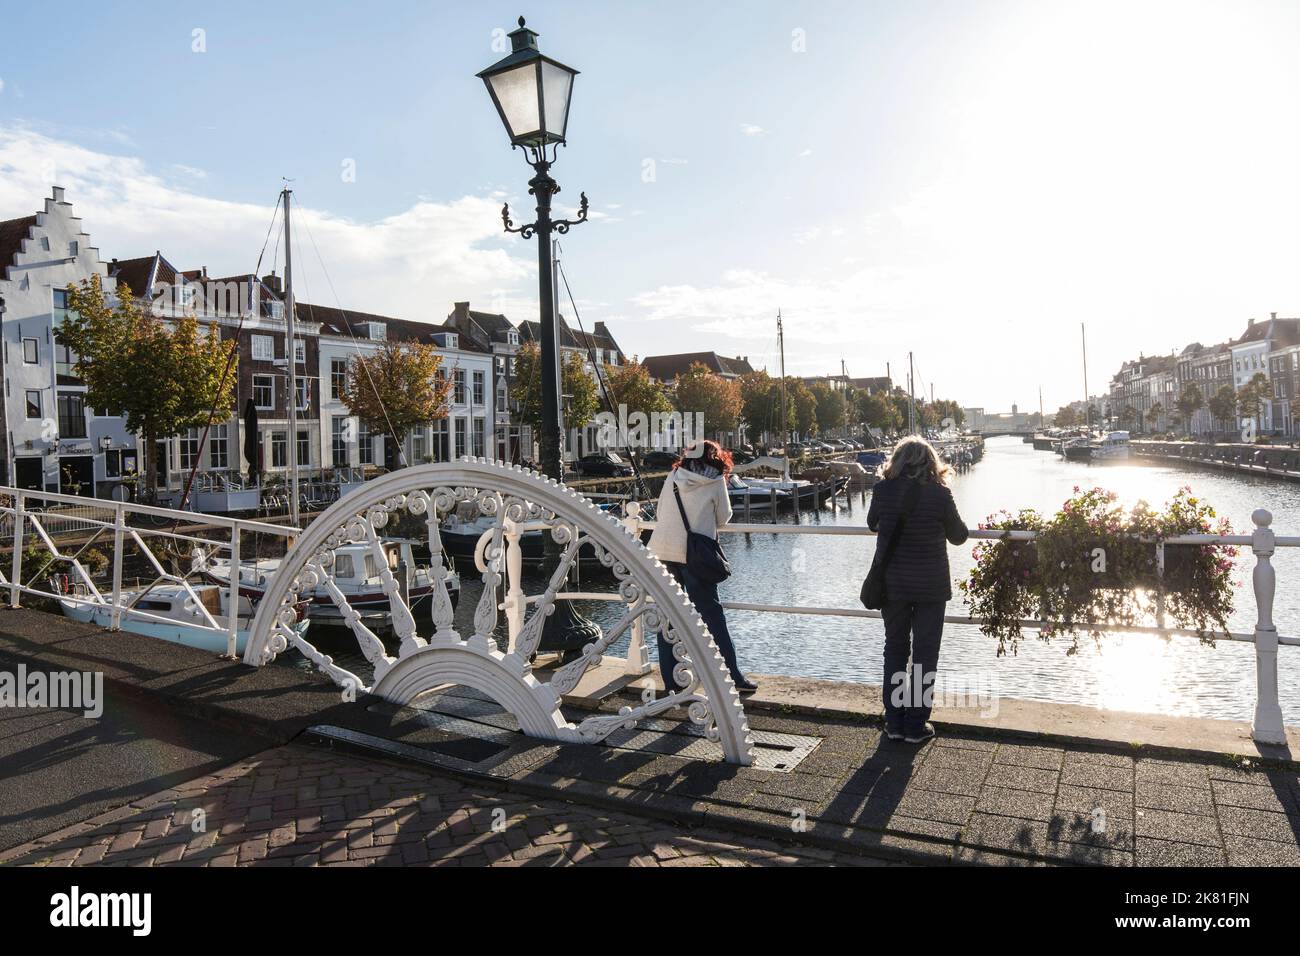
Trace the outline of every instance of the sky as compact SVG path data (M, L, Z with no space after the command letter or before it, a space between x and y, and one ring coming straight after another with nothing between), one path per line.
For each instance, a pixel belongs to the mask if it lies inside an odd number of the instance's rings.
M561 260L584 324L605 321L628 355L712 350L776 370L776 311L783 313L790 374L904 375L912 351L919 391L996 411L1057 406L1083 397L1080 325L1087 324L1089 385L1095 395L1126 358L1238 337L1250 318L1300 314L1300 126L1294 120L1300 77L1300 3L1191 0L940 0L733 2L422 2L67 1L56 18L38 4L11 5L0 33L0 219L32 214L57 182L106 260L163 252L175 265L227 276L283 260L274 238L265 246L273 205L287 178L297 203L293 254L299 299L418 320L443 321L456 300L521 321L537 317L534 243L501 233L500 206L509 201L517 223L531 220L527 166L510 145L476 73L502 56L503 38L523 12L543 51L578 69L566 145L554 168L562 215L588 194L593 218L561 240Z

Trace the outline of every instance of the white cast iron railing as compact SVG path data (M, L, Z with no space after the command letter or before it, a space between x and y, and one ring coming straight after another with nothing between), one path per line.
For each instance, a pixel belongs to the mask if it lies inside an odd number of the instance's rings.
M260 602L243 660L259 667L293 646L342 687L366 691L402 705L444 684L458 684L482 690L512 713L528 735L557 741L593 742L681 704L706 737L720 743L726 760L745 765L753 762L752 742L737 690L709 632L675 581L623 524L565 486L516 466L466 458L459 461L409 467L369 481L336 502L311 523L280 566ZM561 700L624 634L630 632L644 655L643 632L664 633L676 660L674 675L681 689L656 698L649 689L636 707L624 706L617 714L590 715L575 726L560 711ZM616 593L604 596L624 607L616 622L583 648L577 659L560 666L544 684L532 675L532 660L567 576L583 549L589 549L617 581ZM445 580L443 525L449 515L465 508L491 525L477 540L475 563L483 584L469 636L458 633ZM359 543L373 548L398 647L394 656L333 582L334 556L340 546ZM382 538L407 516L422 522L430 554L432 637L421 636L404 589L383 555ZM374 673L371 685L318 650L294 625L300 596L322 587L329 593ZM559 562L539 595L525 593L523 539L528 534L549 534L559 549ZM503 653L493 638L503 611L510 639ZM504 600L497 594L505 581Z
M187 624L198 631L224 636L228 656L234 658L240 626L237 579L226 588L227 612L223 621L207 610L190 581L198 556L225 557L238 567L243 536L260 534L288 540L300 533L297 529L258 522L73 495L0 487L0 526L13 551L7 568L0 562L0 589L7 589L10 607L19 607L23 594L105 611L113 629L120 628L124 614L143 622L175 624L173 620L133 606L130 597L149 587L167 583L184 589L199 619ZM91 547L111 547L108 585L97 584L82 558ZM133 544L136 566L148 576L134 592L124 580ZM178 570L165 550L185 555L190 567ZM23 570L23 553L34 546L37 567ZM52 580L54 571L67 575L67 587L55 587Z
M1286 744L1286 736L1278 693L1277 658L1279 645L1300 646L1300 636L1279 636L1272 617L1276 586L1275 570L1271 560L1277 547L1300 547L1300 537L1277 537L1271 529L1272 513L1260 508L1251 515L1256 530L1250 535L1227 535L1197 534L1172 537L1156 542L1157 570L1163 574L1166 545L1226 545L1251 547L1257 561L1251 578L1258 611L1253 633L1215 633L1212 637L1255 644L1257 695L1251 734L1258 743ZM875 532L864 526L838 525L819 526L733 523L719 528L721 534L782 534L875 537ZM800 606L746 602L722 602L725 609L787 614L880 618L881 612L856 608ZM1103 630L1163 636L1200 637L1197 631L1165 627L1161 619L1156 626L1107 626ZM1027 531L1010 532L970 529L971 539L997 540L1004 539L1031 541L1037 534ZM648 672L644 647L638 644L635 633L628 657L628 672ZM656 527L654 521L640 519L637 503L630 503L624 523L633 534ZM598 592L565 592L558 596L576 600L609 601L610 595ZM959 615L945 615L945 623L975 625L985 623L982 618ZM1019 624L1026 629L1040 629L1046 622L1026 619Z

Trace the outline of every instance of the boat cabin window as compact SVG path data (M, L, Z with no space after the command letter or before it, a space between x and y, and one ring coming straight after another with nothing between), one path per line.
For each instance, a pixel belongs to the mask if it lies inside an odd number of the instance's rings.
M137 602L134 606L137 610L152 611L170 611L172 608L172 604L169 600L150 599Z
M364 556L364 560L366 575L367 579L379 577L380 570L373 554L368 551Z
M334 558L334 574L335 578L351 578L355 577L355 566L351 554L336 554Z

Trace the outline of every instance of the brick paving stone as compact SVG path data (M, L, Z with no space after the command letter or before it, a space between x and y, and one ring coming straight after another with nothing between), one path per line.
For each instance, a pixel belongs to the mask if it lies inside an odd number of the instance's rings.
M1259 840L1237 835L1224 835L1224 846L1230 866L1282 866L1293 867L1300 866L1300 850L1296 846L1274 841Z
M1047 822L1051 819L1055 798L1055 794L1043 793L992 786L986 786L981 792L976 808L980 812Z
M1139 777L1135 793L1137 807L1206 815L1212 815L1214 811L1214 803L1209 790L1185 786L1171 780L1145 780Z
M1060 781L1062 785L1078 786L1132 792L1134 785L1134 773L1131 767L1125 767L1093 762L1071 763L1068 754L1060 776Z
M1214 847L1222 846L1215 817L1156 810L1146 810L1138 809L1135 818L1135 833L1140 837L1151 837L1173 841L1192 843Z
M1049 770L1060 770L1064 759L1064 750L1060 748L1032 745L1001 744L994 753L994 763L1005 764Z
M1230 834L1265 840L1270 840L1295 846L1300 843L1300 818L1281 813L1235 807L1220 807L1218 811L1220 830L1225 836Z
M1136 864L1142 866L1217 866L1226 864L1226 856L1221 848L1142 837L1138 837L1136 843Z
M1295 814L1300 815L1300 811L1291 793L1287 790L1280 791L1272 786L1260 786L1214 779L1211 784L1214 802L1220 807L1231 806Z
M1055 793L1061 778L1055 770L1030 767L995 764L989 771L984 785L1049 794Z
M760 841L753 847L743 835L716 833L708 841L623 811L616 813L556 800L538 800L442 777L433 772L400 770L347 755L290 745L268 752L265 760L249 760L5 852L0 861L23 865L413 865L638 865L739 866L768 865L777 857L804 864L824 864L830 852ZM208 811L208 832L191 831L191 809L197 802ZM775 785L823 797L829 790L824 783ZM685 772L682 777L734 776L733 767L721 771ZM794 796L767 794L768 801L796 800ZM500 819L506 829L493 828Z

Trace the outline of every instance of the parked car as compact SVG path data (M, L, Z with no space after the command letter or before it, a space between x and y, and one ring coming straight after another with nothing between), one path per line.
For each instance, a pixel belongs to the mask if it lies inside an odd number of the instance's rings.
M651 451L638 455L638 461L641 467L647 471L665 471L670 469L678 458L678 453L666 451Z
M574 463L574 470L579 474L585 477L630 477L634 474L632 466L618 455L612 452L599 452L582 457Z

